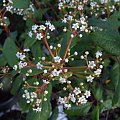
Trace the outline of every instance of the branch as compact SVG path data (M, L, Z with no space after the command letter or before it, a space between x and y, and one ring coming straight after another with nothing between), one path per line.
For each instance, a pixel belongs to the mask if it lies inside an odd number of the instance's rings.
M54 57L54 56L50 48L46 38L44 34L42 32L43 38L43 40L50 54L53 59Z
M67 46L63 57L62 62L63 63L65 59L69 48L73 39L71 36Z

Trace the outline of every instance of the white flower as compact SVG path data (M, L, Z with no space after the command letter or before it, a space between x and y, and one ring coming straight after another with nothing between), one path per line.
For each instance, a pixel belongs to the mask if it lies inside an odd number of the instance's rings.
M65 26L63 30L65 33L67 30L67 28Z
M32 98L37 98L37 93L33 92L30 93L31 97Z
M54 25L49 25L49 29L52 31L56 29L55 28Z
M39 82L35 81L37 82L32 83L35 85L39 85Z
M78 52L74 52L74 55L77 56L78 54Z
M59 81L61 84L66 83L66 78L60 77Z
M102 56L102 52L98 51L96 53L96 58L98 58Z
M30 50L31 49L26 49L28 48L24 49L24 52L29 52Z
M79 34L79 36L81 39L83 35L81 34Z
M47 26L51 25L50 21L46 21L45 25Z
M41 33L37 33L36 39L37 38L39 40L40 40L44 37L43 36Z
M41 112L42 108L38 107L37 108L33 108L33 111L40 112Z
M68 15L68 20L71 21L73 20L73 16L72 15Z
M85 54L88 55L89 53L90 52L86 51Z
M64 104L64 107L67 109L71 108L71 104Z
M45 30L47 28L43 25L40 25L39 28L41 30Z
M32 69L31 69L27 71L29 72L27 73L32 73Z
M45 57L42 57L43 62L45 59Z
M65 18L63 19L62 20L63 23L67 23L67 18Z
M37 26L36 24L32 26L32 30L34 31L38 28L38 24Z
M58 5L59 7L57 8L61 9L63 7L63 3L61 1Z
M98 66L102 69L103 67L103 65Z
M94 71L94 73L97 77L98 76L101 74L102 70L100 69L96 69L98 70Z
M63 58L58 57L60 56L55 56L57 57L54 57L54 62L56 62L60 63L62 59Z
M31 31L29 32L28 33L29 37L32 38L33 34Z
M65 74L67 71L68 73L68 69L64 69Z
M54 46L50 45L50 49L53 49L53 47Z
M89 61L88 67L92 69L96 66L95 62L93 61Z
M87 103L87 98L86 100L85 96L82 95L79 99L78 97L78 103L84 104Z
M67 64L69 60L68 59L67 57L65 60L65 61Z
M47 98L44 98L44 101L47 101Z
M65 98L59 97L58 99L58 103L63 104L67 103L66 102L66 99Z
M26 66L27 66L27 63L22 61L21 60L18 64L20 70L21 69Z
M44 74L48 73L47 72L47 70L44 70Z
M81 93L81 91L79 87L74 87L76 88L72 91L76 94L74 95L77 95Z
M39 61L36 65L37 69L41 69L42 71L43 66Z
M73 29L77 30L79 27L79 23L74 23L72 26Z
M24 60L26 56L25 55L25 54L19 52L18 51L16 55L18 59L23 60Z
M60 49L61 45L61 44L57 44L57 45Z
M8 11L12 12L13 6L7 6L6 9L6 11Z
M86 97L87 98L91 96L91 95L90 91L88 91L86 90L84 94Z
M72 94L70 93L68 98L74 103L75 103L76 99L74 95L75 94Z
M85 58L82 54L81 59L85 59Z
M85 31L86 27L85 25L82 25L80 28L81 31Z
M15 71L17 70L18 66L16 65L14 65L13 68Z
M71 34L71 38L74 38L74 36L75 35Z
M30 100L27 100L27 103L30 103Z
M78 5L78 10L83 10L83 5Z
M49 81L45 80L43 80L43 83L48 84L49 84Z
M88 83L89 82L93 82L94 77L93 77L90 75L86 77Z
M61 70L58 71L55 69L51 72L53 76L59 76L59 75L61 72Z
M44 93L46 96L48 93L48 91L45 90Z

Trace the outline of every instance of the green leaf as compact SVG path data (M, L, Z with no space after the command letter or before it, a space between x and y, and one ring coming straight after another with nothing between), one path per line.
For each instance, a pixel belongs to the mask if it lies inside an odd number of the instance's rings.
M17 93L21 86L23 81L21 75L17 76L13 83L11 91L12 94L15 95Z
M120 55L120 36L118 34L112 35L108 32L95 32L94 34L93 32L91 36L90 36L92 40L96 42L97 46L98 45L106 51L115 55Z
M1 79L0 78L0 83L4 84L3 85L2 88L4 92L9 92L11 90L12 82L12 76L10 75L6 75L6 76Z
M12 0L13 4L12 3L13 7L17 8L24 9L28 8L30 3L30 0Z
M21 97L18 102L20 107L22 110L22 112L27 112L30 108L30 104L27 103L25 99Z
M7 62L4 56L3 55L2 53L0 56L0 67L2 67L6 65L7 63Z
M109 99L105 101L103 101L100 105L100 111L102 114L103 111L112 109L112 101L113 100Z
M120 63L116 63L113 67L112 69L111 80L115 82L116 83L115 87L115 91L113 99L113 105L120 105L120 92L119 94L120 88Z
M35 43L31 48L32 53L34 58L35 58L36 61L39 61L39 57L43 56L42 55L42 51L41 46L39 42L39 41Z
M92 112L92 117L91 115L92 119L93 120L99 120L99 115L100 113L99 106L95 106Z
M18 60L16 56L17 50L18 52L17 48L13 39L13 37L9 36L11 37L8 37L5 41L3 48L3 54L5 57L9 65L12 67L16 64L17 64Z
M102 87L98 87L93 89L93 93L95 97L98 101L102 99L102 96L103 92Z
M36 39L33 39L32 37L32 39L28 37L26 37L26 39L24 43L24 48L28 48L32 46L36 41Z
M51 107L50 102L44 102L42 107L42 111L40 112L36 112L31 109L28 113L27 116L26 120L48 120L48 119L50 115Z
M86 103L86 104L79 106L74 106L67 110L65 110L65 113L67 113L67 115L72 116L83 116L87 114L91 107L91 103Z
M58 116L58 108L55 108L52 113L52 116L51 114L50 120L56 120Z
M35 8L34 17L35 19L39 21L40 20L42 20L44 13L49 9L38 9L40 10L36 9Z
M47 87L48 94L46 95L47 101L42 101L42 111L40 112L36 112L31 109L27 115L27 116L26 120L48 120L48 119L50 115L51 107L50 101L52 89L52 87L50 83Z
M120 25L120 20L119 22L120 16L120 12L118 11L117 11L106 20L98 19L94 17L88 19L89 21L89 25L98 27L104 29L106 32L106 30L111 32L111 34L115 34L113 33L118 32L118 28Z

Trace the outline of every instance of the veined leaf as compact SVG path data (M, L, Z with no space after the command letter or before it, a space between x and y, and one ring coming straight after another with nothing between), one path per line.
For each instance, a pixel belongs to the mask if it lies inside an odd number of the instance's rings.
M79 106L74 106L67 110L65 110L65 114L66 113L70 116L83 116L87 114L91 107L91 103L86 103L86 104Z
M28 8L30 3L30 0L12 0L13 4L13 7L17 8L24 9Z
M3 49L3 53L9 65L12 67L16 64L17 64L18 60L16 56L17 51L18 51L14 41L13 38L14 37L8 37L5 41Z
M113 54L116 55L120 55L120 35L115 34L113 37L113 35L109 35L111 34L107 32L96 32L91 35L91 39L96 42L96 44L100 46L102 48L108 52Z
M116 83L114 96L113 99L113 105L120 105L120 92L119 94L120 88L120 64L118 63L117 63L113 66L112 71L111 77L112 81L114 81Z

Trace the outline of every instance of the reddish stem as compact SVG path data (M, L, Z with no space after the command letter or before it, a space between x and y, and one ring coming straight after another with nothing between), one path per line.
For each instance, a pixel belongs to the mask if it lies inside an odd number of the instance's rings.
M67 46L63 57L62 62L63 63L65 59L69 48L73 39L71 36Z
M50 54L53 59L54 57L54 56L50 48L46 38L44 34L42 32L43 38L43 40Z

